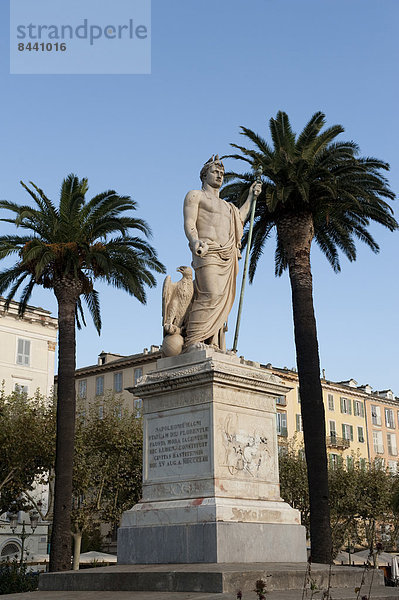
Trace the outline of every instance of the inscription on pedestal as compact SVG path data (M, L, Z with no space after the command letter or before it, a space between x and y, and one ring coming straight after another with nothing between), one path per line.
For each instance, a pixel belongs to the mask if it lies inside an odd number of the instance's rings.
M146 479L152 480L157 479L163 479L177 475L182 476L201 474L209 471L210 454L209 441L209 412L205 410L179 412L169 411L167 417L158 416L154 418L151 414L147 419L146 436Z

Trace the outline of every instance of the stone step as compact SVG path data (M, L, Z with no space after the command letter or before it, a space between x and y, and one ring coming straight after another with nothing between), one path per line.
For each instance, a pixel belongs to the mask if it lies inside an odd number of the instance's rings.
M41 574L39 581L39 590L86 591L132 591L218 593L236 593L239 589L243 592L253 590L258 579L265 579L268 592L277 592L291 590L302 592L306 571L307 563L287 564L278 563L202 564L154 565L115 565L84 570ZM355 589L360 586L363 573L363 567L333 566L331 570L331 589L346 589L352 593L347 597L356 598ZM328 587L329 567L325 565L311 564L311 578L318 590L324 590ZM368 590L372 577L374 591L392 589L395 593L397 588L385 588L382 570L370 570L365 573L364 589ZM399 600L397 592L395 597Z
M373 585L370 596L370 600L399 600L399 588L393 587L387 587L379 585L375 586ZM301 600L303 589L296 590L285 590L273 591L267 594L267 600ZM357 594L353 588L331 588L330 598L333 600L356 600ZM308 590L307 599L318 600L324 600L323 591L316 591L313 595ZM248 594L244 592L241 600L255 600L256 596L254 592ZM359 599L363 596L368 596L369 591L369 587L365 586L361 591Z
M179 592L136 592L122 591L118 592L112 591L77 591L73 592L63 591L39 591L6 595L2 596L2 600L38 600L236 600L236 593L225 593L221 594L205 593ZM399 596L399 588L385 587L379 586L372 590L371 600L398 600ZM302 590L288 590L271 592L267 594L267 600L302 600ZM351 588L336 588L332 590L331 596L332 600L356 600L356 595ZM256 594L252 591L243 592L242 600L256 600ZM320 592L313 595L312 600L322 600ZM309 592L307 598L309 600L311 596Z

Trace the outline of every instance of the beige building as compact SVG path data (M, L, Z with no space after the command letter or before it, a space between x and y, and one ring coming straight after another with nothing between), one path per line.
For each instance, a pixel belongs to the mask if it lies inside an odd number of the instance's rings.
M397 432L399 428L399 400L394 395L391 389L373 392L370 390L366 401L367 415L367 423L369 434L370 460L378 460L392 472L397 474L398 470L398 443Z
M362 463L378 460L393 473L399 472L398 458L399 410L399 399L394 396L392 390L373 391L370 385L359 386L354 379L338 382L334 382L321 378L325 411L326 429L326 444L330 462L333 466L343 459L345 466L350 466L354 459L359 459ZM287 441L295 436L298 447L303 444L303 439L298 374L293 370L275 368L267 365L290 389L285 398L281 396L276 402L277 416L277 429L280 445L284 445Z
M396 429L399 434L399 401L390 390L374 392L369 385L359 386L354 379L338 382L329 381L325 377L321 379L325 409L326 429L326 443L330 464L334 465L341 461L348 467L355 460L360 460L364 464L377 458L394 473L398 471L398 443ZM99 411L102 412L102 401L106 401L107 394L113 393L122 395L125 407L132 411L140 406L140 399L132 395L127 389L134 386L139 378L155 368L157 359L161 357L160 346L152 346L141 353L125 356L103 352L98 357L97 364L81 368L76 371L76 387L77 397L85 404L95 398L99 403ZM299 448L303 443L302 423L298 375L295 370L276 368L269 364L259 366L270 369L281 378L287 389L287 394L278 398L276 402L276 413L278 440L281 447L294 437Z
M103 352L99 354L97 364L77 369L75 379L77 400L86 405L93 400L99 401L99 411L102 412L102 401L106 399L107 395L114 393L122 396L125 408L132 410L140 407L141 400L133 396L127 389L134 386L140 378L148 372L155 369L157 359L161 357L160 347L152 345L149 349L145 348L142 353L125 356Z
M33 395L38 388L42 394L47 396L51 394L54 380L54 369L58 324L57 318L53 317L50 312L39 307L28 306L23 318L18 316L18 303L12 301L8 311L4 312L4 299L0 297L0 381L4 383L5 394L8 394L16 389L24 390L29 395Z
M365 462L369 460L369 454L365 403L367 395L363 388L358 388L354 380L343 382L332 382L322 378L322 385L326 425L326 444L330 463L334 465L343 460L347 467L351 465L355 458ZM285 398L281 397L276 401L277 415L277 428L280 444L289 439L295 437L298 447L303 444L303 435L298 376L297 371L286 369L273 368L273 372L280 377L287 386L291 388Z

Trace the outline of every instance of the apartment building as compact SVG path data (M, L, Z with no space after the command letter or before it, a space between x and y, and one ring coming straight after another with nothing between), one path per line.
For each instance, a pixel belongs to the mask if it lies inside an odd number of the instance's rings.
M29 395L33 395L38 388L43 395L51 395L54 381L54 368L58 326L58 320L48 311L40 307L28 306L23 317L18 316L18 302L11 302L8 312L4 310L4 298L0 298L0 382L4 382L5 393L8 394L17 389L25 392Z
M332 382L323 377L322 386L326 423L326 443L329 460L332 466L342 460L348 468L356 459L364 463L370 460L370 438L367 417L367 403L371 390L370 386L358 386L355 380ZM303 445L303 435L298 374L295 370L275 368L269 364L265 366L271 368L274 374L278 375L289 390L285 398L283 396L277 399L276 404L277 416L277 429L279 442L281 446L289 439L294 438L298 447Z
M364 464L369 461L369 440L367 434L365 399L365 394L363 390L358 388L355 380L332 382L322 379L323 396L326 413L326 441L331 464L336 464L341 455L349 468L354 459L358 460Z
M156 361L162 356L159 346L152 345L149 349L145 348L142 353L125 356L113 353L103 352L99 353L97 364L77 369L75 379L77 399L85 410L90 402L96 399L99 403L99 410L101 415L103 404L106 400L108 394L116 394L122 397L124 408L132 411L141 406L141 400L127 391L128 387L133 387L143 375L156 368Z
M370 459L379 461L394 473L398 472L398 460L397 431L399 428L399 399L394 396L391 389L373 392L371 390L366 401L367 411L367 424L369 432L370 444Z
M378 460L393 473L399 472L398 457L399 409L399 400L390 389L378 391L373 391L370 385L358 385L354 379L338 382L334 382L321 378L326 424L326 444L330 463L334 465L343 460L348 467L355 458L362 462ZM284 445L288 439L295 438L298 447L302 445L303 439L298 375L295 370L275 368L268 364L266 368L271 368L274 373L280 377L288 389L286 396L277 399L276 404L277 433L280 445Z
M364 463L378 459L393 472L398 471L398 456L396 428L399 432L399 399L395 398L392 390L373 391L370 385L358 385L354 379L337 382L329 381L324 376L321 380L325 410L326 426L326 444L330 464L335 465L342 461L348 467L356 460ZM127 356L104 352L99 354L97 364L77 369L76 374L76 390L77 396L85 408L92 399L98 400L100 414L108 393L122 396L125 408L132 411L141 406L141 400L128 392L127 388L133 387L142 376L156 368L156 362L161 356L160 347L154 345L140 353ZM276 399L276 416L279 446L283 446L292 439L299 449L303 443L303 434L298 374L294 369L272 367L270 363L259 367L267 368L280 378L287 387L287 394Z

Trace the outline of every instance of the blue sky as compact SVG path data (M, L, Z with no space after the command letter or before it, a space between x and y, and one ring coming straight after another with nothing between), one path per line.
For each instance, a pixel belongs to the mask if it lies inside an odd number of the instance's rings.
M182 203L186 191L199 186L198 171L212 153L228 154L230 142L240 143L239 125L245 125L267 137L267 121L280 109L287 112L297 132L318 109L326 113L328 124L340 123L346 128L342 138L356 140L363 155L374 155L392 164L389 179L393 190L398 192L398 28L399 6L397 0L235 0L226 1L162 0L152 1L152 75L9 75L9 14L6 0L0 4L0 96L2 123L0 141L1 197L21 202L28 200L18 180L34 181L56 200L62 179L70 172L89 179L91 195L110 188L132 196L139 204L138 215L146 219L153 229L152 241L167 269L177 279L176 267L191 261L182 226ZM391 388L399 396L399 373L397 367L397 341L399 332L397 263L399 254L399 236L374 225L371 229L382 248L378 256L359 244L356 264L342 258L342 273L336 276L315 247L312 256L315 301L322 368L331 380L356 379L359 384L369 383L375 389ZM274 244L271 240L258 268L254 283L247 288L238 352L248 358L280 366L296 366L288 275L275 279L273 263ZM145 308L122 292L100 286L104 330L99 338L91 324L77 335L77 366L95 363L100 350L130 354L161 341L161 279L157 288L149 292ZM56 312L56 302L50 292L37 290L31 302ZM232 346L236 306L230 316L228 340ZM225 167L238 167L230 160Z

